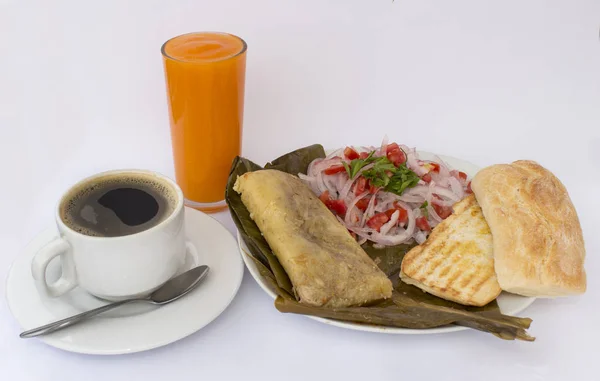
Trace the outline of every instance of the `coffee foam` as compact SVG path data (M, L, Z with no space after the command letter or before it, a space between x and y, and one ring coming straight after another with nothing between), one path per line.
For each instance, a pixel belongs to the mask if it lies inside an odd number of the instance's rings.
M122 173L110 174L100 177L94 178L77 185L64 196L59 207L59 212L61 220L70 228L82 234L90 236L100 236L98 233L80 225L77 221L69 217L78 206L78 201L92 193L100 188L108 188L114 185L148 187L154 190L166 199L168 209L164 213L165 216L163 220L167 218L171 215L178 203L178 199L176 190L164 180L146 174L132 172L134 173Z

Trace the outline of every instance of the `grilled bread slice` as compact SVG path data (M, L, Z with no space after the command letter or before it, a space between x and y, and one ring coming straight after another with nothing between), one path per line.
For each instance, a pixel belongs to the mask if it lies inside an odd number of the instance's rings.
M401 265L400 279L406 283L414 285L433 295L465 305L482 306L493 300L500 294L501 290L495 275L492 237L489 227L476 200L474 195L470 195L454 205L454 213L437 226L424 243L411 249L405 256Z

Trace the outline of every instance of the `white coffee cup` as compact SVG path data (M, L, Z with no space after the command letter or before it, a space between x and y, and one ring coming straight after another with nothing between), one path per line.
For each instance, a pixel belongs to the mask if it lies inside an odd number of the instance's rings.
M32 262L32 273L39 291L51 297L56 297L64 294L77 286L98 297L110 300L118 300L145 296L156 289L176 274L186 261L186 256L191 255L197 261L197 252L193 245L184 238L184 198L181 190L176 183L169 178L154 172L142 170L116 170L97 174L80 181L64 193L55 209L55 218L60 236L43 247L35 256ZM176 196L174 209L164 220L146 230L133 234L115 237L102 237L86 235L79 232L66 225L61 216L61 208L71 195L73 189L79 189L87 183L93 183L100 178L113 175L124 176L129 174L149 176L172 191ZM63 274L56 282L49 284L46 278L46 270L51 260L59 255Z

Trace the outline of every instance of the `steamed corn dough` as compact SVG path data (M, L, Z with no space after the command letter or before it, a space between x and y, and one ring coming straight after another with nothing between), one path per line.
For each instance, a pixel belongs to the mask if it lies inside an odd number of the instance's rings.
M391 297L392 291L392 283L351 236L346 229L302 181L294 176L277 170L262 170L243 174L237 180L233 189L241 194L242 201L291 280L297 297L301 303L316 306L342 307L362 304Z

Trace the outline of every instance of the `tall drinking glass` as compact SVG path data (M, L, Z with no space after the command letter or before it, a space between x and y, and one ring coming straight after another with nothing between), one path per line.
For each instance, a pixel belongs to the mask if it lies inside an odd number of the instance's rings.
M209 212L219 210L225 207L224 196L227 178L233 158L241 153L241 146L244 100L246 55L247 46L244 40L231 34L214 32L197 32L174 37L163 44L162 51L169 107L172 145L174 159L176 179L184 194L187 206Z

